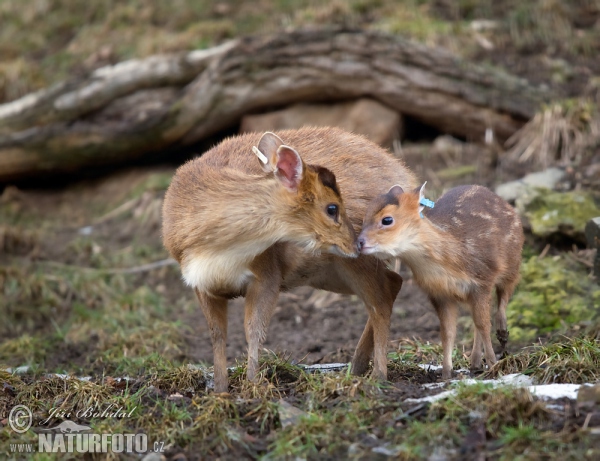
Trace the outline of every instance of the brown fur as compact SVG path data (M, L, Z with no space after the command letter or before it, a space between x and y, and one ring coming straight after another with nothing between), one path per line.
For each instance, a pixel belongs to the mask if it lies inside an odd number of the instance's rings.
M200 157L184 165L178 170L166 195L163 210L163 237L166 248L181 265L184 272L190 261L208 257L222 258L223 274L195 292L208 322L214 349L215 391L227 391L227 374L225 348L227 332L227 300L236 296L246 296L245 325L248 344L248 379L254 379L258 368L258 349L264 338L280 291L304 285L341 293L358 295L367 305L369 317L352 362L353 373L364 373L374 351L374 377L387 377L387 343L392 306L403 280L372 257L347 258L330 253L333 244L347 255L355 250L353 232L358 232L369 201L384 191L383 184L396 182L404 187L414 187L415 179L402 163L381 148L361 137L333 128L304 128L277 132L282 141L297 151L305 162L304 176L296 194L282 189L272 173L268 173L251 151L257 145L273 164L278 143L274 137L261 138L261 134L253 133L227 139ZM226 264L241 264L247 275L239 284L232 284ZM339 223L335 223L323 212L327 204L335 200L340 206ZM322 250L319 254L305 248Z
M498 311L496 317L497 335L503 350L507 342L506 306L518 282L524 236L519 215L504 201L483 186L460 186L450 190L437 201L434 208L423 210L424 220L419 215L419 191L392 190L373 201L367 211L358 241L363 253L385 258L399 256L411 269L417 283L428 295L440 319L443 350L443 378L450 378L452 368L451 355L456 333L457 302L469 304L475 325L475 337L470 366L477 368L481 367L482 347L489 366L496 361L491 342L490 327L490 304L494 288L498 298ZM393 217L393 225L382 225L383 217Z

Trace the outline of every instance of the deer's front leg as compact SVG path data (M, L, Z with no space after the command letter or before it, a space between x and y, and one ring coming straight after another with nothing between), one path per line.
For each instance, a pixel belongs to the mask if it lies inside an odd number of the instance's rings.
M282 278L280 266L275 250L268 250L255 259L251 268L254 276L246 291L245 310L245 330L248 347L248 359L247 376L249 380L255 380L258 370L259 349L266 336L269 325L278 299Z
M223 393L228 391L228 374L226 356L227 322L227 306L228 302L226 298L212 296L197 289L195 290L199 303L207 321L210 332L213 349L214 363L214 388L216 393Z
M402 284L402 278L396 273L389 270L379 261L369 256L355 259L341 260L340 265L341 275L352 289L364 302L368 312L369 318L356 350L352 364L352 371L357 374L365 372L368 363L368 359L372 352L374 357L373 377L377 379L387 379L387 354L389 331L393 304Z

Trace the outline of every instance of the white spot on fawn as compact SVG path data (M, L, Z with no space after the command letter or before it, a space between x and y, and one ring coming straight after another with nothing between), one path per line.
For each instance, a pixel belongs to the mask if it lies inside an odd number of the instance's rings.
M474 216L475 216L488 220L492 220L493 218L490 214L482 212L475 212L471 214Z

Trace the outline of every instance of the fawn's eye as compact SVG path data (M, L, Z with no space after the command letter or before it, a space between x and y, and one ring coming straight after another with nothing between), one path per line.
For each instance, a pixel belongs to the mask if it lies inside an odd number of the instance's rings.
M381 224L384 226L388 226L393 224L394 221L392 217L388 216L387 216L383 218L382 219Z
M335 218L338 216L338 205L334 204L330 204L326 206L326 211L329 216Z

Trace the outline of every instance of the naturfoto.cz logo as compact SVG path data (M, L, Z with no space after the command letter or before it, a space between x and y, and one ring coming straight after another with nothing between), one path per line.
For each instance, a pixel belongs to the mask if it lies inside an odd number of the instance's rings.
M145 453L149 451L160 452L164 449L164 442L155 442L149 450L147 435L142 433L136 434L128 433L106 434L90 433L91 427L79 424L67 419L56 426L49 428L37 428L38 442L37 450L30 444L11 444L11 451L20 453L37 451L43 453ZM9 414L8 422L12 430L21 434L26 432L31 428L33 421L32 411L24 405L16 405ZM87 409L86 414L102 414L102 411L94 411ZM105 409L104 414L110 414ZM53 416L43 421L47 422ZM116 416L115 411L111 416ZM52 414L57 414L56 410Z

